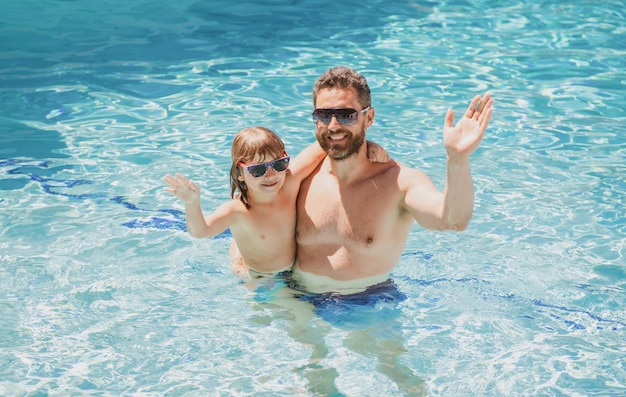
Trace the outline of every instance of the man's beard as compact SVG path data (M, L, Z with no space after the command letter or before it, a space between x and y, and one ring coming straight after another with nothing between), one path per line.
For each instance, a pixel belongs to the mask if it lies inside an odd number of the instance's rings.
M336 160L342 160L346 159L351 156L356 154L363 144L365 137L365 131L361 131L363 132L355 136L349 132L347 132L349 141L346 147L338 147L334 145L331 140L322 138L324 137L319 137L317 139L321 147L327 154L331 159ZM336 132L344 132L343 130Z

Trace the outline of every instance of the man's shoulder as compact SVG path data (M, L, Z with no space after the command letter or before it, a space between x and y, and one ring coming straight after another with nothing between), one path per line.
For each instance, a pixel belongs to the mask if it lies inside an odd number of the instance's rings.
M398 164L400 177L409 177L417 175L426 175L423 171L417 168L410 167L406 165L396 162Z
M399 187L401 190L405 190L409 187L422 182L431 180L426 173L419 169L410 167L396 161L394 161L395 165L386 172L389 173L389 177L392 177L396 179Z
M386 163L373 163L372 166L373 171L372 176L376 178L387 179L393 179L406 178L420 173L421 171L408 167L401 163L395 160L391 160Z

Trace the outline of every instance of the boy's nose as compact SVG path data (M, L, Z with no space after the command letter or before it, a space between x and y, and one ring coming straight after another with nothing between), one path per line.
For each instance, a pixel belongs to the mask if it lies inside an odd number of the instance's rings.
M268 166L266 171L265 175L268 175L272 176L277 173L275 169L271 166Z

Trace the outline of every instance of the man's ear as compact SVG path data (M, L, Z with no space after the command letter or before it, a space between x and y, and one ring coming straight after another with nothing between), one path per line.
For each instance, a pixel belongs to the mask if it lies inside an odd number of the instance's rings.
M373 123L374 118L375 114L375 110L373 107L369 109L366 114L366 128L369 128Z

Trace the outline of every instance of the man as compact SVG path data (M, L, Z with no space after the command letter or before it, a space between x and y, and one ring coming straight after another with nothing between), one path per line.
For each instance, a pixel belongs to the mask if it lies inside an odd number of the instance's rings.
M365 131L373 124L375 110L371 105L371 94L366 79L355 71L345 67L329 69L316 82L313 90L314 118L316 125L316 138L328 155L302 184L297 203L297 262L293 270L293 278L304 290L315 293L334 292L346 294L359 292L386 281L403 252L407 238L414 221L426 228L437 230L465 230L472 216L474 196L469 159L471 153L478 147L491 117L493 101L489 94L474 97L462 118L453 126L454 114L451 108L446 114L443 133L447 159L447 178L444 192L438 191L426 174L393 161L386 163L373 163L367 160Z

